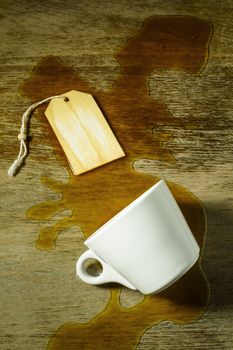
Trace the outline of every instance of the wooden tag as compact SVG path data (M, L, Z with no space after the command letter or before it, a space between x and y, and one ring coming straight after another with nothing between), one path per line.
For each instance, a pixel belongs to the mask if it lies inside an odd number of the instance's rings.
M61 98L51 100L45 112L45 114L59 141L67 157L74 175L80 174L100 166L124 156L125 154L118 142L92 95L74 90L63 94L68 100L66 101Z

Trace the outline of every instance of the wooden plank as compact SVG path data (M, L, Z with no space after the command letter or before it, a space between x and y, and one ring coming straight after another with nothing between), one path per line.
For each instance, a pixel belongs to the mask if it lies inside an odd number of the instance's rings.
M66 155L72 170L75 176L125 156L125 154L113 133L100 109L91 94L89 94L73 90L64 94L67 99L52 99L47 108L45 114L55 133Z
M1 237L0 254L2 258L0 293L1 300L0 335L0 350L45 350L54 333L65 323L88 322L105 309L109 302L109 289L104 287L94 287L83 284L74 278L75 259L84 251L82 234L76 226L60 235L56 249L49 253L34 248L40 229L62 223L70 213L64 210L46 221L28 220L25 213L32 206L42 202L50 203L58 199L59 192L50 191L40 180L43 175L57 179L57 188L62 188L67 181L67 174L54 155L50 140L41 120L34 115L31 120L30 157L26 159L27 164L15 179L8 178L6 172L18 150L18 134L22 113L33 100L29 94L19 94L18 87L30 77L32 68L48 55L58 56L70 67L79 74L80 81L85 78L104 95L115 81L120 69L118 58L111 55L133 36L147 17L153 15L187 15L211 21L214 28L207 66L200 75L195 77L175 69L159 69L159 65L147 81L154 104L165 103L171 115L171 123L164 125L152 123L155 139L159 137L158 133L173 133L173 138L164 139L165 146L169 148L176 162L169 164L147 159L133 164L138 172L150 173L181 184L188 188L201 199L206 208L208 227L202 265L211 287L211 297L207 309L199 321L183 325L165 321L148 329L141 338L136 350L153 350L157 349L176 350L232 350L233 316L232 244L233 210L233 165L232 161L233 129L232 83L233 71L233 18L230 14L232 7L231 1L205 1L175 2L171 0L135 0L129 7L129 2L116 0L99 2L91 1L87 5L85 1L51 1L14 1L2 0L0 17L2 26L0 32L2 56L0 62L1 75L0 140L2 165L0 169L1 193ZM49 86L31 84L32 96L36 91L39 99L46 97L47 91L51 94L70 90L78 84L71 79L66 81L67 88L53 91L55 83L52 79ZM123 288L120 298L123 308L132 308L143 299L136 293ZM111 198L113 192L106 186L93 194L94 202L105 193ZM135 83L136 74L127 79L125 86L133 85L136 94L139 85ZM112 334L107 326L105 340L110 340L118 331L117 326ZM59 86L63 70L53 72ZM122 102L122 110L130 101L118 94ZM161 38L159 44L165 48L167 43ZM196 128L189 128L190 122L196 123ZM137 131L143 125L133 123ZM111 349L119 349L119 344L115 344ZM84 333L93 338L94 333ZM150 51L152 57L157 51ZM178 124L172 122L175 116ZM125 328L126 336L131 337ZM139 146L140 138L135 143ZM94 172L85 173L91 176ZM72 189L75 193L78 186ZM83 208L77 207L77 212ZM68 346L63 350L70 350Z

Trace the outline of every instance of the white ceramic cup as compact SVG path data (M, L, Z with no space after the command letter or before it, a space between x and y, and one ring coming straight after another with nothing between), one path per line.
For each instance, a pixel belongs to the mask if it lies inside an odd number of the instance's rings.
M173 283L186 273L194 264L198 259L200 249L185 219L174 198L165 182L161 180L112 218L87 239L84 243L89 249L81 255L76 264L76 271L78 276L86 283L96 285L111 282L117 282L129 288L138 290L144 294L149 294L156 293L164 289ZM102 264L103 272L98 276L93 276L89 274L85 268L85 262L89 259L96 259Z

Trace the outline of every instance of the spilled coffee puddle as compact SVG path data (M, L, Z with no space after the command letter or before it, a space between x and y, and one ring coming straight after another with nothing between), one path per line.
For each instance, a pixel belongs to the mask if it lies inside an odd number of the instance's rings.
M185 16L161 16L149 18L140 29L115 56L121 65L121 71L110 89L106 92L94 90L89 83L76 74L55 57L49 57L42 60L22 86L22 93L34 102L52 95L60 94L73 89L93 94L105 115L127 156L102 167L79 176L74 176L70 171L62 150L44 116L44 110L40 109L40 117L50 134L56 156L62 164L68 168L70 178L68 184L46 177L41 178L43 183L62 196L60 200L41 203L29 209L27 218L43 220L48 219L63 209L72 210L72 215L41 231L36 244L37 248L49 250L55 248L55 241L61 231L73 225L79 225L86 238L108 220L142 193L158 181L160 178L137 172L133 168L133 162L139 159L146 158L169 162L175 162L172 152L163 145L168 139L176 136L164 132L156 133L156 126L167 125L175 124L179 128L179 119L169 115L164 104L151 98L148 88L149 75L159 68L172 68L184 70L190 74L198 75L205 66L208 58L208 48L212 31L211 24L197 18ZM128 309L123 308L119 301L121 288L111 288L111 297L104 311L86 323L68 323L60 327L48 344L49 350L68 349L95 349L98 343L98 349L134 349L145 330L162 320L168 320L178 323L186 323L197 319L204 311L208 298L208 286L198 262L188 273L172 286L157 295L147 296L140 304ZM173 183L168 184L187 220L193 233L201 247L203 247L206 224L204 209L200 201L185 188Z

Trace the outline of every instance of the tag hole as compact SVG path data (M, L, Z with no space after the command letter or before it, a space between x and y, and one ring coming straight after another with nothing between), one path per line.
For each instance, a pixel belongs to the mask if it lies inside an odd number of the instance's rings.
M69 100L69 98L65 96L64 99L65 102L68 102Z
M88 274L94 277L100 276L103 271L103 268L101 263L98 260L94 259L87 259L84 263L84 268Z

